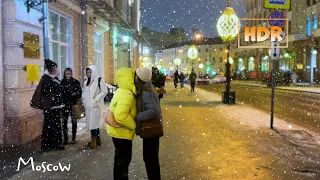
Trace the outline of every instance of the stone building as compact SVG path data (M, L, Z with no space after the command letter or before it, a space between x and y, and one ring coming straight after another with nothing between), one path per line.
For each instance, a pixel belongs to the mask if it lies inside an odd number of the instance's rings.
M140 36L142 22L141 18L142 0L106 0L92 1L80 0L82 1L71 0L47 1L50 3L31 8L27 13L26 1L32 4L33 0L2 0L0 3L0 24L1 28L0 35L0 72L0 87L0 104L0 144L5 145L16 145L23 144L39 136L42 130L42 116L40 111L30 108L30 100L38 82L27 82L25 67L28 64L34 64L39 65L40 78L43 72L44 57L48 57L57 63L61 76L63 75L63 70L67 67L74 69L74 77L83 83L85 74L84 71L87 66L92 64L96 65L100 76L108 83L115 84L115 71L121 67L139 67L139 57L142 52L142 44L146 41ZM43 18L43 11L47 18Z

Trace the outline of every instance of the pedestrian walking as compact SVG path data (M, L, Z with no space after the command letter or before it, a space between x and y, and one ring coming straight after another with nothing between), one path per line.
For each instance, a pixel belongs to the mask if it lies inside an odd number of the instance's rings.
M119 87L115 93L111 101L108 116L112 116L115 122L111 124L107 123L107 131L108 135L112 137L113 143L115 148L114 167L113 173L114 177L114 180L128 180L129 165L131 161L132 157L132 140L134 139L136 126L135 120L136 112L136 101L135 97L136 93L136 89L134 83L134 76L135 72L134 69L126 68L122 68L116 71L116 80Z
M72 114L72 106L77 104L79 100L82 96L82 91L81 86L79 81L73 78L73 72L71 68L66 68L64 72L64 76L61 82L63 101L63 102L65 106L63 109L63 129L64 141L64 145L68 145L68 126L67 128L69 115L70 115L72 122L72 139L71 144L75 144L76 142L77 123L77 119L74 118Z
M184 88L184 83L185 77L183 73L181 72L179 77L180 81L181 89Z
M176 90L179 80L179 74L177 69L174 74L174 84Z
M57 76L58 76L57 64L51 60L45 59L45 71L38 85L30 103L31 107L43 110L44 112L44 117L42 135L41 150L45 152L53 149L58 150L63 150L65 149L62 143L61 115L61 111L64 106L63 104L62 93L61 89L60 82Z
M154 90L150 81L151 79L151 71L146 68L138 68L136 71L135 81L135 85L137 89L137 115L135 119L137 127L136 130L136 134L140 136L140 122L154 119L156 118L161 120L162 118L161 110L160 106L160 102L155 91ZM152 138L143 138L143 159L145 163L148 179L153 180L160 180L161 178L159 158L159 149L160 137L154 137Z
M160 72L159 71L158 69L153 67L152 70L152 83L156 91L157 93L158 91L158 95L159 101L162 97L163 99L163 95L164 93L162 91L165 85L165 82L166 78L164 74Z
M291 76L292 81L292 85L295 85L297 81L298 76L296 72L293 72Z
M85 107L86 113L87 128L91 131L91 140L88 144L89 149L95 149L97 146L101 146L100 132L101 116L101 106L103 102L104 98L107 94L108 90L106 85L104 81L101 77L98 77L97 71L95 65L90 66L86 68L86 73L87 79L84 83L83 94L83 103Z
M194 69L192 69L192 71L190 75L189 74L189 79L191 87L191 92L194 92L195 87L196 83L197 76Z

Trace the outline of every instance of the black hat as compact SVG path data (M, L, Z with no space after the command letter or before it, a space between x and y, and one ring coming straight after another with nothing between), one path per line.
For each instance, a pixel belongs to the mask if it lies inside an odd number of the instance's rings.
M44 68L45 70L48 69L46 70L51 71L53 67L57 67L57 64L49 59L45 59L44 62L45 60L44 64Z

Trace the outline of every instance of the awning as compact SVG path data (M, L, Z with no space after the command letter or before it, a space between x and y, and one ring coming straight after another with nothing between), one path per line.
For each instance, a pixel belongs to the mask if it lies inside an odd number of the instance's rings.
M136 40L141 43L147 43L148 45L148 42L127 22L117 10L115 10L113 6L106 0L88 0L88 5L92 7L94 11L94 13L101 17L102 18L112 23L115 23L119 25L120 26L118 30L123 31L129 34Z

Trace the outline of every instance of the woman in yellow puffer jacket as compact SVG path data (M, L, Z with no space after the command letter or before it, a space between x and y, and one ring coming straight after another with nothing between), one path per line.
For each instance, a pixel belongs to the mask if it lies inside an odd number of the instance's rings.
M135 121L136 111L136 101L135 97L136 93L136 89L134 83L134 78L135 70L128 68L122 68L116 71L116 80L119 87L114 95L112 100L110 104L110 111L113 113L115 122L120 125L118 127L114 126L107 125L107 131L108 135L112 137L115 148L114 173L114 179L128 179L128 171L129 165L131 161L132 155L132 141L134 138L136 125Z

